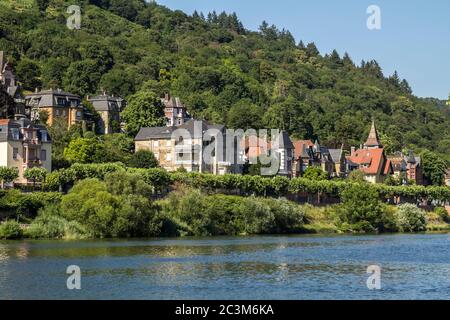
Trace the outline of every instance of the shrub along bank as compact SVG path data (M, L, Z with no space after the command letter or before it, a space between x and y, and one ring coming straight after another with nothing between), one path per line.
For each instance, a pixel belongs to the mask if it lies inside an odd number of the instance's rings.
M139 171L122 169L117 170L93 171L98 177L81 177L67 194L53 193L37 193L20 195L26 198L38 198L39 207L36 219L16 217L19 222L31 222L27 228L22 228L15 222L10 220L0 226L0 238L60 238L65 239L86 238L180 236L240 235L249 234L273 234L315 232L413 232L425 230L428 221L424 212L413 205L396 207L387 205L381 201L379 192L374 188L370 188L365 184L346 184L340 192L341 204L323 208L301 205L283 198L213 194L204 191L219 187L211 184L208 188L201 188L211 176L191 175L177 173L170 175L160 170L149 170ZM152 200L154 193L162 190L161 181L165 179L171 183L178 182L175 186L175 190L162 199ZM15 201L18 191L10 190L0 194L0 203L7 204L8 200ZM438 210L432 219L444 223L444 217ZM238 180L237 176L224 176L222 182L228 179L229 183ZM188 184L177 177L192 180Z

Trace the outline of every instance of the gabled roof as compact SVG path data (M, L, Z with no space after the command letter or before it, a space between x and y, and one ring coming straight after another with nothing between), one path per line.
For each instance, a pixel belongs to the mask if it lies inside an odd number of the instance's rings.
M294 149L294 146L287 132L285 131L281 131L277 138L278 140L278 144L279 148L286 149Z
M328 149L331 159L333 162L334 163L340 163L343 153L343 149Z
M384 149L380 148L378 149L359 149L353 154L347 157L352 163L366 167L360 168L364 173L369 174L376 174L380 173L379 170L384 171L384 167L381 166L385 164Z
M297 159L301 157L306 158L304 157L309 157L309 155L307 151L309 148L314 146L314 143L310 140L297 140L293 142L293 143L295 151L295 158Z

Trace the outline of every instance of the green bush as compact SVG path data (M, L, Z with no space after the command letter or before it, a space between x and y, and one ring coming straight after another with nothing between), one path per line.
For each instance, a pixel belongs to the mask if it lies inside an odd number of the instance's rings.
M25 235L30 238L41 239L81 239L89 237L87 230L82 225L77 222L73 221L70 222L61 216L60 205L52 204L39 211L39 214L26 231Z
M448 211L443 207L437 207L434 209L434 213L438 215L443 221L448 222L450 221L450 217Z
M84 226L94 237L139 237L154 236L159 234L165 220L157 215L158 209L152 201L148 198L151 188L142 178L136 175L123 172L117 172L106 175L106 182L95 179L86 179L77 183L69 193L62 198L61 205L62 216L69 221L75 221Z
M384 206L379 199L379 195L377 191L370 188L366 188L364 184L351 184L341 192L342 204L337 210L337 215L344 229L351 228L355 228L355 231L364 231L368 232L383 231L385 228L385 221L383 220Z
M399 206L397 211L395 215L397 224L401 232L418 232L425 231L427 223L426 220L426 213L415 205L411 204L403 204Z
M170 194L167 198L160 202L164 214L171 217L180 228L179 233L198 236L215 235L260 234L289 233L301 231L304 221L304 210L296 204L283 199L277 199L220 195L206 195L198 190L185 189Z
M0 239L18 239L22 238L23 234L23 232L21 228L19 223L13 220L8 220L0 225Z

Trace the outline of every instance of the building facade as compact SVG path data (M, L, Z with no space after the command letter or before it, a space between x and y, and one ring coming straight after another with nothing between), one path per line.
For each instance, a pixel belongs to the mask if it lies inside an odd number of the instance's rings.
M365 180L371 183L383 183L386 178L393 173L391 161L387 157L383 147L379 139L378 133L374 122L373 120L371 129L368 138L363 147L357 150L353 146L351 149L351 154L347 158L347 163L348 171L359 170L363 172Z
M103 92L103 94L93 97L87 97L87 100L91 102L93 106L96 111L100 116L99 127L97 130L100 134L107 134L116 133L120 132L120 127L121 122L120 115L121 111L125 108L125 102L122 98L118 97L110 96L107 93Z
M321 146L317 140L314 143L310 140L298 140L294 142L295 153L294 170L294 176L298 177L302 175L308 167L319 167L331 177L340 176L343 170L341 166L345 166L345 157L342 150L332 149L333 153L331 153L331 150L324 146Z
M212 125L205 121L196 121L191 119L179 127L161 127L141 128L135 139L135 151L146 150L153 152L161 167L169 171L175 171L182 168L189 172L209 173L221 175L229 173L242 173L242 167L238 162L238 155L235 151L232 155L233 159L228 159L230 147L234 151L236 150L237 142L232 146L227 146L226 136L225 138L226 131L224 125Z
M19 174L19 178L14 182L19 183L26 183L27 181L23 176L26 169L36 167L41 167L50 172L52 164L52 142L45 126L33 124L29 119L12 120L6 119L0 119L0 166L16 168Z
M60 89L50 89L30 94L25 96L25 103L31 110L31 116L32 120L38 120L45 112L47 119L47 125L51 126L59 119L63 119L63 123L67 123L68 128L76 124L81 124L84 119L84 109L82 105L80 96L63 91Z
M387 157L392 162L393 176L401 180L402 184L406 185L412 182L414 184L419 185L423 185L424 181L423 170L421 164L421 158L414 155L413 151L409 151L408 155L404 155L403 153L399 152Z
M185 124L190 118L189 114L188 114L186 106L182 103L179 97L172 97L167 93L164 98L161 99L162 104L163 102L165 116L167 119L167 126L171 127L172 126L180 126Z

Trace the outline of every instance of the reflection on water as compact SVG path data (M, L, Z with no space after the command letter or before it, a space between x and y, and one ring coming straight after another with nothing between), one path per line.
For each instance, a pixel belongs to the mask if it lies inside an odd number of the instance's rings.
M383 236L337 236L333 237L297 236L190 239L159 239L128 241L32 241L0 242L0 298L5 299L51 299L55 298L74 299L287 299L450 299L450 255L448 235L387 235ZM382 266L382 291L371 291L366 288L367 266L374 264ZM66 267L74 264L80 266L82 273L82 291L71 291L66 288Z

